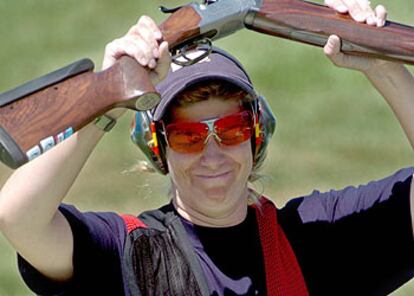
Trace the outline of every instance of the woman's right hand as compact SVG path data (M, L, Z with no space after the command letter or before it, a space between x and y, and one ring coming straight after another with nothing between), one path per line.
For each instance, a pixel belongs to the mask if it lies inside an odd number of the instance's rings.
M114 40L106 45L102 68L104 70L110 67L120 58L125 55L129 56L136 60L141 65L147 68L152 83L155 85L165 78L169 69L171 61L167 42L162 40L163 37L161 32L154 20L147 16L141 16L136 24L130 28L126 35ZM114 109L107 113L111 117L116 118L123 114L127 109Z
M156 23L149 16L141 16L137 23L129 29L126 35L113 41L106 45L103 63L103 70L108 68L114 64L120 57L126 55L132 57L141 65L148 68L152 83L155 85L163 79L167 75L171 60L169 55L168 44L166 41L162 41L162 34Z
M0 231L21 255L37 269L47 277L60 281L64 281L73 278L73 249L74 243L72 230L64 215L58 209L59 205L68 192L91 153L102 136L104 132L96 128L83 128L72 136L39 157L16 170L3 186L0 191ZM110 67L123 55L131 56L142 65L147 67L154 84L166 77L170 64L168 45L165 41L158 45L162 38L160 31L154 22L148 17L141 17L137 24L133 26L125 36L110 43L106 48L104 63L104 68ZM120 116L126 109L110 110L111 117Z

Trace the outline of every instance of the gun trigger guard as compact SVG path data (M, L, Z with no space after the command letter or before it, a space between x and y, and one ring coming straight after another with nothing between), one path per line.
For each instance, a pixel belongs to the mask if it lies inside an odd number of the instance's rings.
M176 53L172 57L172 62L180 66L189 66L194 64L202 60L209 55L212 51L212 41L208 38L204 38L202 39L196 40L191 43L185 45L177 50ZM187 54L191 51L196 51L194 50L205 51L201 54L194 58L190 58Z
M208 5L213 4L219 1L217 0L204 0L203 3L204 5Z
M162 13L167 13L165 14L173 13L177 11L184 6L180 6L173 8L168 8L164 6L160 6L159 9L160 9Z

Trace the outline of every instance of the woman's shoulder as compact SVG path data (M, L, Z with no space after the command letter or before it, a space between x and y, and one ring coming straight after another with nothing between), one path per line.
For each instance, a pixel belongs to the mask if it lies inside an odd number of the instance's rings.
M319 221L323 221L332 223L347 216L354 215L372 209L381 204L382 206L399 204L404 207L409 200L412 175L414 174L414 167L400 169L386 177L357 186L348 186L339 190L335 189L323 192L314 190L311 194L291 199L284 207L279 210L279 215L282 221L287 221L293 219L298 219L303 223Z

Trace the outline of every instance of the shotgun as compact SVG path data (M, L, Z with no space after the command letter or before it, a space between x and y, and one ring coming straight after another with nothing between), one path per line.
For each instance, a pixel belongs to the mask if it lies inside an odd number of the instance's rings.
M0 160L11 168L16 168L42 154L109 110L118 107L140 110L146 110L154 108L160 99L149 79L146 68L142 67L131 58L124 56L108 69L100 72L93 72L94 64L88 59L81 60L0 95ZM342 38L341 50L348 54L380 58L414 65L414 27L389 21L381 28L355 22L348 15L340 14L325 6L300 0L205 0L202 4L192 3L172 9L162 8L161 11L171 14L160 26L164 39L169 42L171 53L175 56L185 57L185 51L201 45L209 47L214 40L227 36L243 28L270 35L323 47L329 35L336 34ZM197 61L187 59L185 63L190 64Z

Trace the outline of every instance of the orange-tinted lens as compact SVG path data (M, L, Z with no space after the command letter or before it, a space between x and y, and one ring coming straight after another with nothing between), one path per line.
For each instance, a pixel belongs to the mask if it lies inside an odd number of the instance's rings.
M203 123L193 122L187 122L183 123L177 123L169 124L166 128L166 132L167 136L168 144L172 149L178 152L185 153L191 153L198 152L203 150L208 133L209 130L207 125Z
M202 122L193 122L173 123L166 126L166 134L169 147L178 152L185 153L193 153L202 151L204 148L206 140L210 132L213 132L218 138L220 144L227 145L237 145L247 140L252 136L253 130L253 120L251 112L247 111L244 111L239 113L220 118L214 121L214 131L209 131L209 128L207 124Z
M237 145L251 138L253 129L253 119L250 111L245 111L233 115L227 116L216 121L215 124L215 131L220 140L220 143L226 145Z

